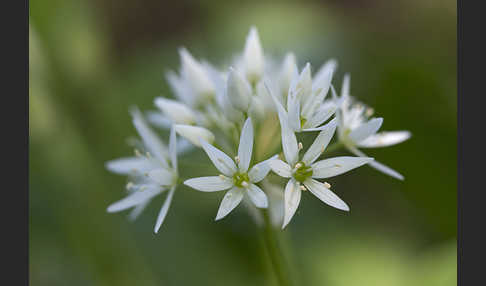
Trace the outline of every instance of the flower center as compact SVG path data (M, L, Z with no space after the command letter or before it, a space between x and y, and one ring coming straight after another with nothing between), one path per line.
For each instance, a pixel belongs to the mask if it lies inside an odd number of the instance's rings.
M302 182L303 182L308 178L312 176L313 172L312 168L310 166L306 166L302 161L300 162L298 162L295 166L295 170L293 176L297 181Z
M247 173L235 173L233 176L234 185L238 187L248 187L249 183L249 177Z

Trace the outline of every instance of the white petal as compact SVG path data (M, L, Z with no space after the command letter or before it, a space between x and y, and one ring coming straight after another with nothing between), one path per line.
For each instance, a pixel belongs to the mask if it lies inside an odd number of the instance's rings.
M253 82L258 81L261 77L263 73L264 67L264 60L263 51L258 34L256 27L251 27L250 31L246 39L245 48L244 47L243 57L246 75L249 80Z
M154 102L157 107L167 116L175 123L184 124L194 124L196 120L196 116L192 110L184 104L178 102L173 100L168 99L161 97L157 97Z
M347 74L345 74L343 79L341 91L341 96L344 97L349 97L350 95L350 76L347 72Z
M308 179L303 183L309 191L318 198L325 203L335 208L340 209L345 211L349 211L348 205L343 201L335 194L327 188L324 184L313 179Z
M254 139L253 127L251 118L248 118L245 123L242 129L239 145L238 152L239 161L238 166L240 172L247 172L248 170L251 159Z
M148 125L143 118L141 113L136 109L131 111L133 118L133 123L149 152L159 160L163 166L168 167L167 158L168 154L168 150L164 143L161 140L153 131Z
M349 137L353 142L358 143L361 141L374 134L378 131L381 126L383 122L383 118L373 118L350 132Z
M128 216L129 220L133 221L137 219L150 202L151 200L149 199L135 206Z
M324 126L322 130L304 155L302 161L307 165L312 164L322 153L328 145L333 136L337 126L337 121L338 120L334 119Z
M151 186L146 189L139 191L134 192L126 197L112 204L107 208L107 212L111 213L121 211L138 205L145 202L150 199L157 195L162 191L160 187Z
M233 186L233 181L229 178L221 176L208 176L204 177L192 178L185 181L184 180L184 184L199 191L208 192L220 191L228 189Z
M174 128L171 128L169 142L169 153L171 158L171 162L173 169L177 171L178 166L177 157L177 140L175 130Z
M194 102L195 98L192 97L194 97L194 93L189 85L186 80L185 80L180 77L175 73L172 71L170 71L166 73L166 78L173 92L178 99L183 102L187 104L192 105Z
M358 146L368 148L380 147L384 147L394 145L403 142L411 137L411 133L408 131L393 131L389 132L381 132L370 136L363 141L359 142Z
M189 83L195 92L200 96L207 96L210 94L215 94L214 85L211 81L208 75L200 63L192 57L192 56L185 48L181 48L179 51L182 63L182 72L184 76L188 79Z
M171 185L174 181L174 173L171 172L165 169L154 169L156 170L152 170L147 174L149 178L156 182L157 184L162 185Z
M260 182L262 180L266 177L268 173L271 169L270 164L271 161L278 158L278 155L274 155L274 156L253 166L248 173L249 178L251 182L256 183Z
M243 190L239 188L235 187L226 193L224 197L218 210L218 212L215 220L218 220L223 218L233 210L240 203L243 198Z
M202 140L201 143L203 148L216 168L225 175L230 176L232 176L237 170L237 168L235 164L232 159L223 152L218 149L210 144Z
M170 129L172 125L172 120L163 115L160 111L148 111L147 114L147 121L157 127L164 129Z
M313 178L327 178L339 175L373 161L373 158L365 157L351 157L344 156L340 157L336 157L319 161L313 164L312 167L313 172L312 175Z
M106 168L110 171L119 174L127 174L131 173L136 172L144 173L151 169L155 166L153 162L145 158L137 157L128 157L124 158L120 158L106 162Z
M175 189L175 187L173 187L168 193L168 194L161 208L157 218L155 227L154 228L154 232L157 234L166 216L170 206Z
M291 171L291 166L279 159L275 159L269 162L269 163L271 170L280 176L288 178L290 178L292 174Z
M288 163L292 164L293 166L296 162L297 164L299 150L298 147L297 139L294 133L285 121L281 120L282 145L283 151L283 152Z
M284 219L282 229L288 224L294 215L299 205L301 197L301 191L299 183L293 179L290 179L285 188L284 195Z
M295 131L299 131L301 128L301 124L300 117L301 119L300 110L300 102L297 98L295 94L290 94L288 97L287 110L288 108L288 122L290 127Z
M267 208L268 206L268 200L266 194L259 187L254 184L250 184L247 190L248 195L257 208Z
M316 91L321 88L325 95L328 91L329 90L334 71L336 70L337 65L337 61L333 59L331 59L324 63L315 75L313 81L312 88L315 92Z
M184 138L181 138L177 140L177 154L180 155L193 150L194 149L194 145L191 144L190 141L189 141Z
M244 112L248 111L252 94L251 91L251 87L245 78L237 71L230 67L226 88L226 94L233 107Z
M292 53L287 53L284 59L280 73L279 78L279 82L281 89L281 94L277 95L283 99L281 100L285 100L289 90L291 81L294 76L298 76L298 69L295 55Z
M325 104L321 105L307 121L304 125L304 129L308 128L312 128L316 127L320 125L327 120L335 113L338 108L333 102L332 104Z
M369 163L370 166L388 175L400 180L404 180L404 176L399 173L391 168L383 164L376 161L373 161ZM366 154L356 148L348 148L351 152L357 155L362 157L366 156Z
M189 141L196 146L201 147L200 141L200 137L201 138L210 143L214 142L215 137L214 136L211 131L207 130L206 128L188 125L186 125L176 124L175 126L174 124L175 131L181 136L185 138Z

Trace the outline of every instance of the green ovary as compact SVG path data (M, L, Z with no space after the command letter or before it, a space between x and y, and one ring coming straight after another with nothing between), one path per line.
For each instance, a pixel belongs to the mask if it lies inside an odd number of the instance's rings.
M308 178L312 176L313 172L312 168L310 166L306 166L303 162L300 162L296 164L296 166L300 164L300 167L294 172L293 176L297 181L302 182L303 182Z
M234 185L238 187L243 187L244 183L249 183L249 177L247 173L237 173L233 175L233 177Z

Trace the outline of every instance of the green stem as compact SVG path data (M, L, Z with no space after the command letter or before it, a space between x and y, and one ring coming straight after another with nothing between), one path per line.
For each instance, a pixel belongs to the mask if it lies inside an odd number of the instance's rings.
M294 284L291 278L291 273L283 252L283 248L281 247L277 232L271 223L269 215L267 210L262 210L262 214L264 219L264 227L263 232L264 240L268 255L269 255L273 269L277 279L279 286L290 286Z

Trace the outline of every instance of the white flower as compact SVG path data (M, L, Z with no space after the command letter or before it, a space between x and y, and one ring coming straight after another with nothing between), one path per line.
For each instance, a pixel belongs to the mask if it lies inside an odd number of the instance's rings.
M335 131L337 123L335 119L325 125L313 143L299 161L299 151L302 147L301 143L298 144L294 133L283 119L281 120L282 138L282 146L286 162L279 159L271 160L270 165L272 171L281 176L289 179L284 192L284 219L282 229L288 224L295 213L300 202L301 195L301 191L309 190L312 194L330 206L347 211L349 210L349 206L330 190L330 184L320 182L314 179L322 179L332 177L346 172L370 162L374 159L373 158L359 157L336 157L315 162L324 151L331 139Z
M247 37L243 54L243 65L246 77L250 83L255 84L260 80L263 74L264 70L264 60L263 51L256 27L251 27L250 31Z
M145 155L136 150L137 157L128 157L109 161L106 165L107 169L115 173L128 175L131 180L126 187L129 194L125 198L110 205L107 209L108 212L119 212L133 207L134 208L130 214L130 219L135 219L144 209L153 198L165 191L169 192L162 206L156 221L154 232L157 233L165 218L168 211L176 188L178 176L177 165L177 159L176 136L174 128L171 130L169 146L168 149L157 135L146 124L138 110L132 112L133 118L133 122L143 142L143 146L147 149Z
M338 120L338 135L339 139L349 151L358 156L367 156L365 154L356 147L370 148L383 147L394 145L403 142L411 137L411 133L407 131L378 132L383 122L383 118L370 118L373 113L372 109L359 102L354 101L349 92L350 81L350 77L347 73L344 78L341 91L341 96L339 100L333 88L333 98L342 102L336 116ZM395 178L402 180L404 179L403 175L377 161L373 161L369 165L382 172Z
M325 100L330 87L333 73L336 67L336 62L333 60L329 60L318 71L313 81L311 74L311 68L309 62L305 67L300 74L294 73L288 92L286 105L287 111L272 91L271 94L277 107L278 115L287 121L289 126L294 132L311 131L321 130L323 128L322 124L332 116L336 111L339 105L339 101L333 100Z
M207 192L221 191L230 189L225 195L222 201L215 220L222 219L236 207L242 200L246 193L256 207L261 208L266 208L268 204L267 196L256 184L265 178L270 170L268 163L276 157L273 157L255 165L249 170L253 146L253 127L251 118L247 118L242 130L238 150L238 155L234 160L221 151L205 141L201 140L202 146L212 162L218 170L222 173L218 176L213 176L194 178L186 180L184 184L200 191Z
M248 111L252 98L252 90L250 85L246 79L236 70L230 67L226 87L226 95L231 103L233 107L241 111L246 112Z

